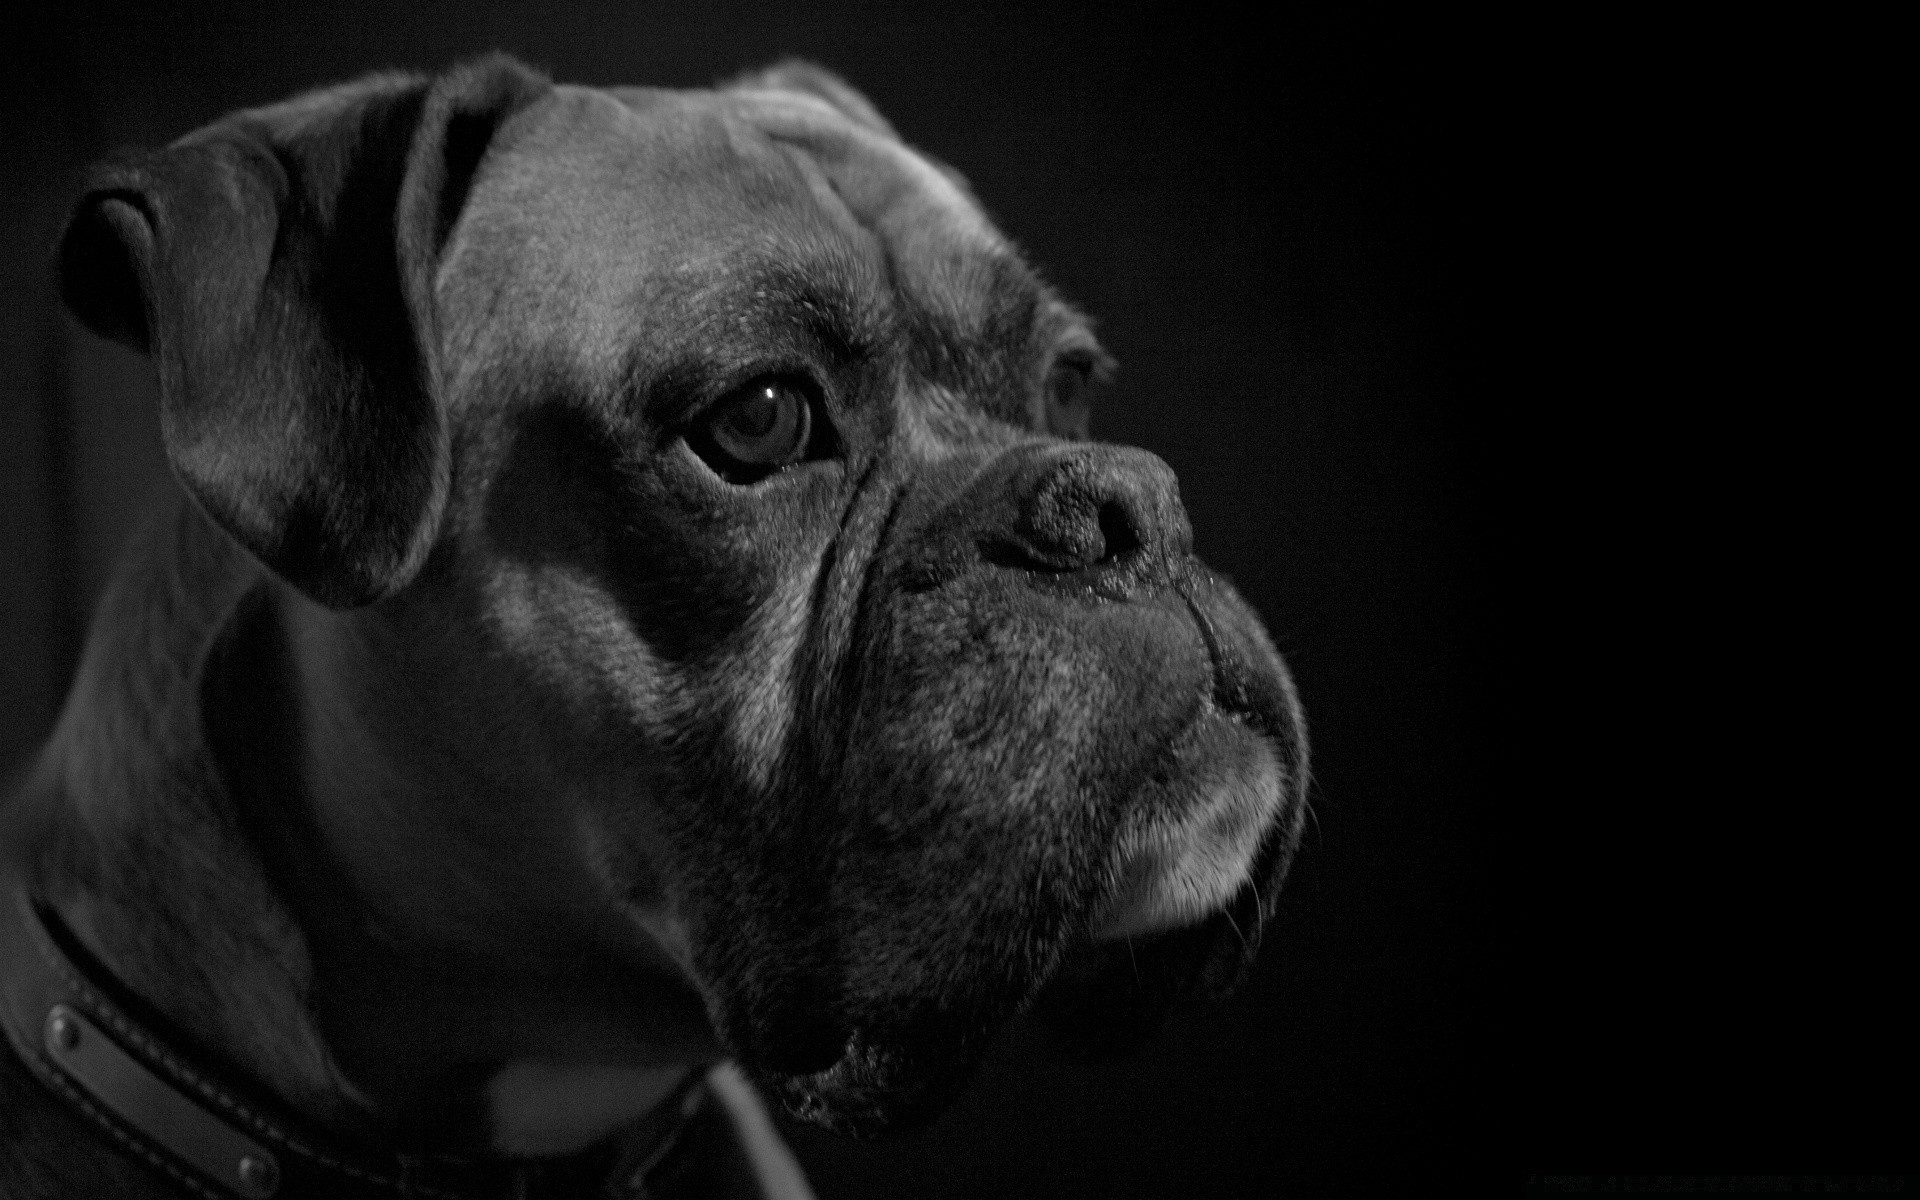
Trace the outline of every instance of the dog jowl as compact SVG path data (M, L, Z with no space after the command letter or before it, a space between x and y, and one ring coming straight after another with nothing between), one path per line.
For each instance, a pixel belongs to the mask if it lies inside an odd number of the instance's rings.
M81 683L40 769L40 887L124 982L283 1097L323 1118L422 1133L485 1123L508 1075L653 1068L733 1058L799 1115L859 1133L935 1110L978 1059L994 1026L1037 1001L1075 1036L1110 1041L1146 1027L1190 983L1230 986L1253 951L1297 837L1307 779L1303 721L1284 667L1250 608L1196 560L1173 473L1149 452L1090 441L1088 399L1109 365L1087 322L1024 263L953 172L908 148L864 98L821 70L792 63L703 92L562 87L498 56L432 78L381 76L237 114L160 151L102 165L62 244L65 296L82 322L154 356L168 455L190 500L108 596ZM134 702L178 704L184 715L125 729ZM581 1138L634 1114L582 1101ZM154 851L183 841L220 879ZM493 1129L496 1147L560 1147ZM100 771L101 755L168 764Z

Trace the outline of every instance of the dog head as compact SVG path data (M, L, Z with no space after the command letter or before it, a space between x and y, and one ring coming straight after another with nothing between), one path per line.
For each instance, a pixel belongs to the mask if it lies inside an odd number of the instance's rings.
M618 935L644 948L631 970L675 976L698 993L717 1040L802 1116L857 1132L937 1107L978 1058L993 1027L1040 997L1068 1028L1135 1034L1193 980L1228 987L1251 957L1299 832L1307 773L1303 719L1282 663L1248 606L1196 560L1172 472L1150 453L1088 441L1087 393L1108 367L1088 324L1024 263L952 172L908 148L862 97L820 70L792 63L705 93L559 87L497 56L434 78L380 76L227 119L158 153L102 167L61 248L67 302L90 327L152 352L161 381L163 432L176 475L205 512L288 585L285 597L327 644L337 707L408 786L406 803L368 802L321 823L355 846L360 902L387 927L524 954Z

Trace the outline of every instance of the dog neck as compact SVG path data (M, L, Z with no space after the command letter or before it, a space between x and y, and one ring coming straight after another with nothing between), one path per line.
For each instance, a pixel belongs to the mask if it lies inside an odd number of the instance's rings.
M351 761L386 770L383 745L332 705L350 700L332 669L354 626L292 596L184 503L108 589L62 721L23 791L5 810L4 843L23 881L117 982L225 1068L268 1089L315 1127L374 1144L430 1153L567 1154L644 1113L697 1067L718 1058L685 987L661 982L656 1031L633 1019L650 997L608 974L561 981L540 962L516 972L501 963L515 948L459 935L452 911L408 906L419 897L399 887L408 850L429 854L421 839L386 856L365 854L355 806L412 804L409 777L388 771L384 793L371 792L366 777L316 766Z
M311 964L302 938L243 839L235 837L231 802L201 735L197 671L226 616L258 576L191 512L162 520L106 591L61 721L22 792L11 804L5 842L26 884L113 976L199 1046L218 1047L235 1071L261 1082L297 1109L331 1126L366 1131L373 1107L341 1076L302 1003L311 986Z

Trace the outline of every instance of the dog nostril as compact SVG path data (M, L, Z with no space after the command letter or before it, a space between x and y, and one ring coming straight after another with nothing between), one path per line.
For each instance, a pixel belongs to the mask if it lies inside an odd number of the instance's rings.
M1141 548L1141 542L1134 524L1121 503L1109 500L1100 507L1097 517L1098 528L1104 544L1100 561L1104 562L1116 560Z

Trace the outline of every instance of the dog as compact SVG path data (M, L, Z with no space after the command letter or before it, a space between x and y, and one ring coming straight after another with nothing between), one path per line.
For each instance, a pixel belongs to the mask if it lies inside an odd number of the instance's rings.
M789 61L703 92L563 86L501 54L430 76L385 73L230 116L167 147L96 166L58 248L64 302L84 326L152 356L167 455L180 488L107 589L57 729L5 805L0 1181L7 1197L810 1195L759 1099L854 1136L926 1119L954 1095L1002 1022L1035 1006L1070 1047L1099 1052L1136 1042L1184 992L1229 989L1247 968L1298 839L1308 783L1304 717L1288 673L1253 610L1196 558L1173 472L1149 452L1090 441L1090 395L1111 368L1087 321L1022 261L954 170L908 147L868 100L825 69Z

